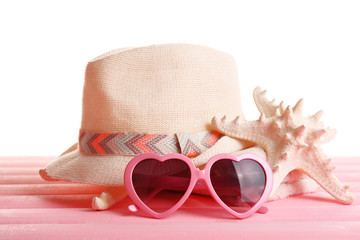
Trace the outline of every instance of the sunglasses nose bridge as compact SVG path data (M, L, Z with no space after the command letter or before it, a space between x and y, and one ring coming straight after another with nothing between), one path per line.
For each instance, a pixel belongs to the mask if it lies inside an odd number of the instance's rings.
M197 181L200 180L205 180L205 170L201 170L197 169L195 172L195 176Z
M195 173L196 183L194 187L194 189L198 190L202 190L207 188L205 177L205 171L203 170L197 170Z

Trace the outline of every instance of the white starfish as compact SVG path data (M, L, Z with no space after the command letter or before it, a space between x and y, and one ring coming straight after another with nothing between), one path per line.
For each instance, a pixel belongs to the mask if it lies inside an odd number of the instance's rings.
M264 148L267 154L267 160L274 173L274 183L272 195L274 195L276 191L287 175L290 173L296 178L300 178L302 174L296 174L296 171L302 171L314 180L336 199L345 204L351 204L355 197L348 190L349 186L344 186L336 177L333 173L333 168L330 164L331 159L327 157L321 149L320 145L333 139L336 132L334 129L324 128L322 123L319 121L323 111L307 117L303 116L302 111L303 100L301 98L293 108L289 106L285 108L283 102L279 105L275 105L274 101L269 101L265 96L266 92L257 87L254 91L254 100L261 114L259 120L251 121L247 121L237 118L228 123L225 116L222 120L214 117L212 121L213 126L220 132L228 136L243 140L247 140L255 143Z

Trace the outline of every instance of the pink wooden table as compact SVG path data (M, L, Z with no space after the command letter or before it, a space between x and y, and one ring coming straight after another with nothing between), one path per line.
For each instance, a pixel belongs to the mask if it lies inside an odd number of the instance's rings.
M196 195L190 197L183 207L166 219L158 220L129 212L127 206L131 203L128 197L114 207L106 211L92 211L91 206L92 197L102 191L105 187L81 184L71 184L62 182L50 183L42 180L38 175L38 169L47 165L53 158L49 157L0 157L0 239L151 239L155 238L166 239L266 239L360 239L360 157L348 158L337 158L332 162L337 166L335 173L344 183L352 185L350 189L356 196L355 202L348 206L337 203L331 196L322 190L312 194L308 194L277 201L265 203L269 210L268 214L262 215L256 214L247 219L237 220L227 213L210 198Z

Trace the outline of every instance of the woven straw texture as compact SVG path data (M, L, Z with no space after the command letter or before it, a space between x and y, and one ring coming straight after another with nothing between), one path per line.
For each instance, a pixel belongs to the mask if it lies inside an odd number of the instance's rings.
M197 133L211 130L210 122L213 117L226 115L231 118L238 115L243 116L240 100L239 82L237 75L236 63L231 55L211 48L196 45L182 44L166 44L135 48L125 48L114 50L97 57L89 62L86 68L83 101L81 131L103 133L173 134ZM112 155L98 156L86 155L79 151L76 144L48 166L45 170L40 171L42 177L48 180L60 179L70 181L106 185L123 185L123 173L126 166L133 156ZM194 159L196 165L204 164L213 154L237 152L245 147L242 143L228 137L224 137L212 147Z

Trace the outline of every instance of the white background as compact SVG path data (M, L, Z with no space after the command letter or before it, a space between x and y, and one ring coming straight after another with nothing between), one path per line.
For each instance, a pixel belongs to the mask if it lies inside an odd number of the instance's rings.
M237 60L244 113L249 120L259 116L252 98L252 91L258 85L268 90L269 96L293 105L303 96L305 100L305 113L311 114L321 109L326 110L323 118L325 125L336 128L338 133L335 139L323 147L329 156L359 156L360 110L359 84L360 76L360 1L225 1L168 1L31 1L0 1L0 155L58 155L76 141L80 124L82 91L85 67L89 60L109 50L122 47L166 43L191 43L214 47L232 54Z

